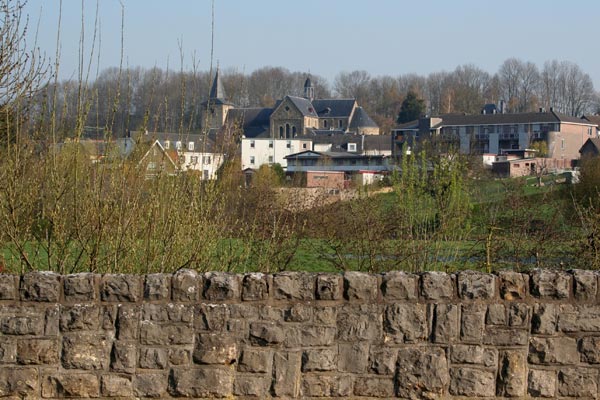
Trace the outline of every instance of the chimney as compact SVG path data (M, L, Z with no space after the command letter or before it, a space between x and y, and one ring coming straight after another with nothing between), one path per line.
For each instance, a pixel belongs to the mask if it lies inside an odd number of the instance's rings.
M500 112L501 114L505 114L505 102L502 98L502 100L500 100Z

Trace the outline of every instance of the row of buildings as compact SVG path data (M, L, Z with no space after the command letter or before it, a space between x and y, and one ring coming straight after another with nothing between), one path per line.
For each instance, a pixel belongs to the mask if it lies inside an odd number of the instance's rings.
M580 151L592 147L599 135L600 116L576 118L558 113L553 110L514 114L506 113L492 104L484 106L480 115L452 114L425 117L395 127L389 135L380 135L379 127L355 99L316 99L310 77L305 80L302 97L286 96L272 107L258 108L237 107L228 101L218 70L213 81L209 98L202 106L203 134L180 134L139 132L125 140L124 148L140 141L149 143L150 148L142 159L150 176L158 172L194 171L203 179L214 179L219 166L229 157L240 157L242 171L250 175L263 165L280 164L288 175L304 174L308 186L329 186L342 187L349 184L350 180L363 184L373 182L394 169L398 159L404 154L409 154L425 142L435 145L438 152L457 148L461 153L481 155L484 164L500 176L517 176L535 174L543 167L545 171L571 169L580 157Z

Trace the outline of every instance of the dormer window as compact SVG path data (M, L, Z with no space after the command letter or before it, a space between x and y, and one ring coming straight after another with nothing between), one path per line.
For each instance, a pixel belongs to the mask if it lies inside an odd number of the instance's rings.
M357 151L357 147L356 143L348 143L348 152L355 152Z
M182 146L182 142L180 141L176 141L175 146L176 144L176 149L179 150L181 150Z
M190 151L194 151L194 142L188 142L188 150Z
M164 143L164 147L165 149L169 149L170 147L170 142L171 141L167 140Z

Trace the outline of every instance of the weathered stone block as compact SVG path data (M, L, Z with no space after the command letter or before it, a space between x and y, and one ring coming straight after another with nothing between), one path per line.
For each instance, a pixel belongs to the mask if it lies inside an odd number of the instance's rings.
M600 305L583 305L577 306L565 305L561 305L558 314L558 326L560 331L565 332L600 332Z
M417 300L417 291L419 279L419 276L414 274L409 274L397 271L388 272L383 275L382 290L383 295L386 301L409 300Z
M194 314L193 321L195 330L224 331L227 327L227 322L230 315L228 305L224 304L202 304L194 307Z
M201 278L196 271L187 269L180 269L172 277L172 297L173 301L188 302L198 301L201 284Z
M433 398L436 396L442 396L446 391L450 380L445 352L442 348L435 347L401 348L398 354L396 379L397 395L404 398Z
M330 346L334 344L336 333L336 328L332 327L316 325L298 325L287 330L286 337L284 341L284 345L289 348L308 347Z
M18 285L17 281L18 277L16 275L4 274L0 274L0 300L15 300L19 297L17 295L18 289Z
M139 330L140 310L138 306L128 305L119 305L117 313L116 330L118 340L138 339L139 335Z
M300 393L301 375L301 361L302 357L300 352L278 352L274 354L273 367L273 375L272 392L274 396L281 397L289 396L290 397L298 397Z
M77 302L94 301L98 298L97 275L90 273L79 273L77 274L71 274L64 277L63 283L65 300L68 302Z
M524 274L513 271L501 271L498 273L500 281L500 291L501 297L505 300L511 301L525 299L527 295L529 283L529 275Z
M100 317L100 306L92 304L77 304L72 306L67 306L61 307L60 316L60 330L64 332L75 331L81 331L86 330L91 331L95 331L99 329Z
M285 312L284 317L285 322L307 322L311 320L312 316L313 307L310 305L305 305L298 303L292 306Z
M449 304L435 304L435 317L433 325L433 341L436 343L448 343L453 341L458 338L459 328L458 306Z
M478 345L472 345L456 344L451 347L450 358L450 362L458 364L470 364L481 365L487 367L495 367L498 362L498 353L496 349L483 347Z
M340 343L338 346L339 353L338 360L339 358L338 369L339 371L359 374L366 372L369 365L369 344L365 342L357 342L355 343Z
M204 275L204 298L210 301L216 301L220 302L225 301L232 301L239 300L241 294L239 276L234 274L218 272L211 272Z
M362 377L360 376L355 379L354 394L357 396L387 398L392 398L394 395L394 381L388 378L372 377Z
M257 373L267 373L271 371L273 355L272 349L258 349L247 347L242 351L238 366L238 371L242 372Z
M133 378L134 395L141 397L166 398L168 386L168 374L160 372L162 373L147 373L143 374L139 373L135 374Z
M231 369L227 368L223 369L212 366L203 367L185 370L177 369L173 369L171 374L172 382L170 391L173 396L178 397L209 398L221 398L233 395L233 384L234 378Z
M167 359L167 349L161 348L141 348L139 352L139 359L138 364L139 368L146 369L163 369L167 368L168 364Z
M273 279L274 299L279 300L289 299L292 300L313 300L315 297L315 277L311 274L299 272L283 272L274 275Z
M252 376L238 375L235 379L233 387L233 394L236 396L248 397L253 398L257 398L261 399L266 397L265 395L269 388L270 380L263 376Z
M205 333L197 335L197 338L193 354L193 361L200 364L215 364L230 365L236 362L237 358L237 343L233 337L215 333Z
M534 306L533 313L531 322L532 328L532 333L548 335L554 334L557 329L558 318L557 311L557 306L554 304L537 304Z
M338 339L342 341L376 341L383 339L383 320L382 313L379 306L375 305L347 305L339 309L337 315L337 321Z
M32 272L22 275L20 285L20 297L22 301L51 302L57 302L60 298L61 288L60 275L53 272Z
M483 304L462 304L460 337L463 342L470 342L481 343L483 337L485 322L485 318L487 307Z
M103 375L101 378L101 395L104 397L118 397L133 398L133 388L131 378L127 376L113 375Z
M155 274L150 274L146 275L144 285L144 299L149 301L164 300L168 300L170 297L170 292L171 274L166 274L157 273Z
M32 365L57 365L59 358L58 341L55 339L21 339L17 341L17 361L19 364Z
M450 371L451 380L449 390L450 394L458 396L479 397L493 397L495 394L495 389L496 385L494 372L466 367L461 367L457 368L452 368Z
M501 327L488 327L485 332L483 339L483 343L487 345L500 346L526 346L528 343L529 336L527 331L522 329L509 329Z
M326 348L324 349L311 349L303 351L302 362L302 372L327 371L333 371L337 369L337 349Z
M44 398L61 398L80 397L87 398L99 397L100 393L100 387L98 377L92 374L85 373L58 374L47 376L43 379L41 391Z
M530 369L528 376L528 394L533 397L555 397L556 378L556 371L540 370Z
M353 394L353 382L351 376L329 375L307 374L303 376L302 389L302 397L336 397L351 398Z
M457 278L459 295L463 299L473 300L476 299L493 299L496 295L496 279L495 275L472 271L459 272Z
M117 305L103 305L101 308L100 325L103 330L111 331L115 330L115 323L117 318L118 310Z
M528 327L529 325L530 306L524 303L515 303L510 305L508 315L508 325L512 327Z
M574 294L575 298L579 301L591 301L595 300L597 296L598 286L598 275L596 271L584 270L576 270L571 273L574 280Z
M242 301L254 301L267 300L269 297L269 276L261 273L251 273L245 275L242 282Z
M387 306L385 312L384 327L386 334L386 338L393 340L397 343L418 341L426 339L428 334L427 329L428 322L427 319L427 305L421 304L400 303Z
M11 364L16 362L17 352L17 348L16 341L11 338L4 337L0 337L0 364Z
M278 324L274 323L252 323L250 326L250 339L252 343L263 346L272 345L278 344L283 342L287 338L282 328Z
M148 345L152 346L157 345L177 345L192 344L193 340L193 331L191 327L184 325L160 325L148 322L141 323L140 332L140 343L144 345Z
M422 297L428 300L441 300L454 298L455 290L452 276L441 272L426 272L421 275L421 285L420 289Z
M126 342L114 341L111 356L111 361L110 366L112 371L127 373L132 373L135 371L137 356L137 346L135 342Z
M171 303L167 304L144 304L142 307L142 320L145 321L191 324L194 312L193 306L186 304L176 304Z
M370 274L354 271L349 271L344 273L344 297L350 301L359 301L370 302L377 299L378 293L378 281L376 276Z
M397 350L388 348L381 348L378 346L373 346L371 349L371 353L369 359L369 365L370 371L380 375L393 375L395 371L395 367L397 358Z
M581 361L592 364L600 364L600 337L585 337L581 339L580 338L579 347L581 354Z
M504 304L489 304L488 307L486 317L486 325L506 325L507 321L506 314L506 308Z
M572 364L577 364L579 361L579 354L577 350L577 344L576 339L567 337L548 338L530 337L529 355L528 359L530 364L559 364L563 365Z
M315 307L313 313L313 319L314 323L318 324L327 325L331 325L335 326L337 319L337 308L333 307Z
M343 293L343 279L341 275L335 274L319 274L317 277L317 290L316 288L317 299L322 300L341 300Z
M170 348L168 356L170 364L175 366L186 365L190 365L192 359L190 350L182 348Z
M530 273L531 281L531 294L537 297L547 299L565 299L570 297L571 277L567 272L542 269L536 269Z
M17 306L11 305L5 305L0 311L0 332L5 335L33 335L40 336L44 334L45 326L45 321L44 314L41 313L40 310L32 307Z
M586 368L562 368L558 374L558 392L559 396L582 398L597 398L598 394L598 389L597 385L598 379L598 370Z
M140 299L141 285L141 277L136 275L116 274L107 274L102 276L100 286L101 300L107 302L136 302Z
M37 393L39 381L38 372L37 368L26 367L28 368L0 368L0 397L16 396L13 398L29 398L33 399L37 397Z
M112 345L112 339L104 334L82 333L74 333L63 336L61 361L64 368L69 369L96 370L107 369L110 363L110 357Z
M503 351L500 356L500 362L498 376L497 395L505 397L521 397L525 395L526 385L527 360L524 351Z

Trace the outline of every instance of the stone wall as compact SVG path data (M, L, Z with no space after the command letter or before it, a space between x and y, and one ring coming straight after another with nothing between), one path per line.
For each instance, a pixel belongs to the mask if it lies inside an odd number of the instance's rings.
M328 398L487 398L502 397L597 398L600 369L600 306L598 302L598 274L590 271L560 271L538 270L525 274L504 271L496 275L469 272L409 274L393 272L377 276L353 272L342 275L293 273L232 275L221 273L198 274L185 270L173 274L115 275L32 273L21 276L0 275L0 397L19 398Z

